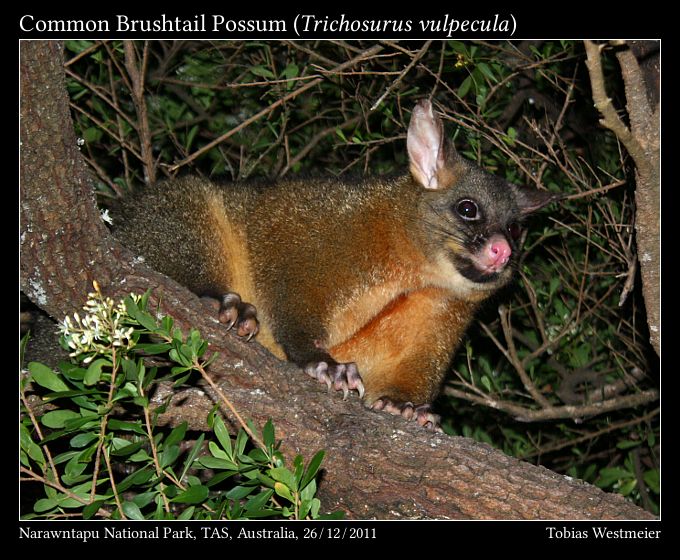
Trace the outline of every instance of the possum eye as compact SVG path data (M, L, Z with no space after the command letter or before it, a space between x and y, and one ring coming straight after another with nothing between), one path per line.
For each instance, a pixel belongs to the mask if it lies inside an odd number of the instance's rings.
M512 222L507 226L507 230L512 239L516 241L521 236L522 230L520 226L517 222Z
M457 203L455 208L457 213L465 220L477 220L481 218L480 214L479 209L477 205L474 201L467 199L463 199Z

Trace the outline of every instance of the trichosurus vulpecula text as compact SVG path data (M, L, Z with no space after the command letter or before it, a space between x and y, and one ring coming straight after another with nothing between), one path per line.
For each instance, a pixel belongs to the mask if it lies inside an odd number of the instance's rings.
M480 303L510 279L523 217L556 199L547 192L515 186L460 157L444 136L442 123L428 101L420 101L413 110L407 136L410 172L398 178L367 178L356 183L337 179L288 179L268 182L219 184L203 178L189 176L152 185L123 201L114 215L114 233L128 246L145 257L147 263L200 295L218 296L222 302L219 319L249 338L259 330L258 340L278 357L290 359L320 381L345 392L357 390L368 406L416 419L420 424L435 427L438 418L430 410L450 361Z

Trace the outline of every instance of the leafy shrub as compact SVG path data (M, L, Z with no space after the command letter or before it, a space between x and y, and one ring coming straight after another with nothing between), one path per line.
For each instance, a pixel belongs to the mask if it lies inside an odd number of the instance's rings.
M168 315L156 320L147 310L148 293L142 296L132 295L117 303L103 296L96 285L84 309L87 314L68 317L60 324L62 346L70 352L71 362L60 363L58 373L37 362L28 363L28 374L20 377L23 415L20 431L22 477L25 485L30 481L41 484L45 496L23 504L24 518L55 518L68 517L126 519L241 519L271 517L302 519L338 518L338 514L322 515L315 481L325 452L319 451L305 467L302 456L295 457L292 469L287 468L270 420L258 436L253 425L244 423L233 439L215 407L207 418L213 434L202 434L188 442L186 421L171 430L158 428L157 420L170 402L154 407L150 399L158 383L172 381L175 387L184 384L197 373L208 379L206 368L216 355L205 358L207 344L194 329L185 338ZM46 390L41 399L48 405L38 406L26 395L32 386ZM148 367L145 360L151 356L163 365Z

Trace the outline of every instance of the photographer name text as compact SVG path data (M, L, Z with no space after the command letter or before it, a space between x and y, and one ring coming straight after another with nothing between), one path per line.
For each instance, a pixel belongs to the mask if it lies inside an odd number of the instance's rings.
M620 528L612 529L605 526L597 526L578 528L562 526L564 527L547 526L546 529L548 538L560 540L567 539L593 539L598 540L647 539L659 539L661 536L661 529L650 529L646 527L642 528L628 529Z

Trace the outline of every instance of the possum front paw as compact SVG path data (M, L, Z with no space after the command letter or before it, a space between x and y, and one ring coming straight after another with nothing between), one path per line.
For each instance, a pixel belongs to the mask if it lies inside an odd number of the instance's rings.
M329 391L332 389L343 391L343 399L346 400L350 390L356 390L362 399L365 391L362 379L355 363L335 363L329 360L309 363L304 369L307 374L328 386Z
M416 405L410 402L403 402L395 401L385 396L375 400L370 406L370 408L377 411L381 410L396 415L400 415L409 420L415 420L420 425L430 430L441 431L440 424L441 417L431 411L431 405L428 404Z

